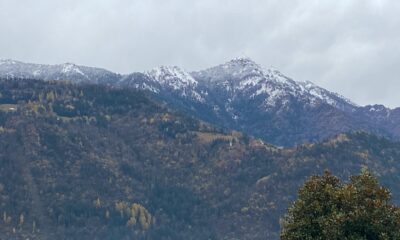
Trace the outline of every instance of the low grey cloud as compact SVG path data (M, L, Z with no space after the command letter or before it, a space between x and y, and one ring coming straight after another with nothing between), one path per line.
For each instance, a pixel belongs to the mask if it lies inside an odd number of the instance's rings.
M22 61L55 64L53 63L74 62L78 64L103 67L118 72L124 73L147 70L159 65L177 65L189 70L197 70L224 62L236 56L245 55L267 67L273 66L296 80L310 80L332 91L338 92L361 105L379 103L392 107L400 106L399 82L400 42L400 1L388 0L338 0L334 1L308 0L191 0L34 0L0 0L0 58L10 58Z

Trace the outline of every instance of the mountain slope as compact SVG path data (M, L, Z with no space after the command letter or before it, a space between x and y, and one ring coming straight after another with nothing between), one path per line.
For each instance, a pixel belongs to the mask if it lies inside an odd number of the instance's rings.
M0 211L6 219L0 226L0 238L61 239L270 239L278 239L279 220L289 203L295 199L297 188L306 177L329 168L335 174L344 178L359 171L361 167L367 166L380 177L381 181L392 190L395 202L400 203L399 171L400 167L400 144L365 133L343 134L318 144L301 145L294 148L281 149L237 132L225 131L168 109L159 105L142 92L91 85L72 85L67 83L45 82L33 80L3 80L0 84Z
M157 69L157 78L147 74L134 74L120 82L120 86L127 87L134 85L141 89L147 89L153 92L155 97L164 101L171 107L177 108L205 121L231 129L242 131L275 144L289 146L301 143L319 141L346 131L362 130L389 137L398 139L400 135L399 129L400 125L398 109L391 110L382 106L375 110L372 106L360 107L342 96L319 87L311 82L297 82L277 71L272 69L265 69L250 59L244 58L238 58L212 68L201 71L189 73L185 72L183 78L175 77L173 82L183 87L172 87L161 80L173 75L173 68L164 67L162 71ZM188 84L188 78L192 80L193 84Z
M298 82L273 69L266 69L248 58L237 58L223 64L204 70L190 73L176 66L164 66L142 73L134 73L126 75L115 74L105 70L68 64L48 66L50 65L27 64L10 60L4 60L0 62L0 76L7 77L25 77L49 80L63 80L67 79L77 83L100 83L120 88L131 88L149 91L154 98L164 102L170 107L184 112L202 120L226 128L241 131L277 145L290 146L307 142L314 142L326 139L340 133L349 131L362 130L395 139L400 139L400 109L389 109L383 106L358 106L342 96L322 88L310 82Z

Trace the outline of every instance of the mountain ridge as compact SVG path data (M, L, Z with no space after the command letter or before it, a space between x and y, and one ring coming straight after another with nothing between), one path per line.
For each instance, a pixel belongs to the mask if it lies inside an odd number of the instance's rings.
M141 73L146 75L161 83L166 83L165 78L173 76L174 79L178 80L195 85L198 85L198 81L192 77L196 75L221 67L224 68L228 68L228 65L242 65L240 67L245 68L249 66L253 68L252 70L257 72L261 75L266 75L270 77L270 79L285 82L297 83L303 86L311 85L315 88L334 94L339 98L343 99L350 104L355 105L352 101L339 94L327 90L310 81L299 81L297 82L281 73L280 71L274 68L265 68L258 64L248 57L237 57L230 60L223 64L197 71L186 71L182 68L178 66L172 66L164 65L142 72L134 72L126 74L122 74L110 71L103 68L91 67L68 62L60 64L46 64L28 63L11 59L0 59L0 76L5 77L35 78L47 80L51 80L51 76L42 77L36 69L54 68L53 72L59 70L60 73L69 73L74 72L86 77L90 82L95 83L100 82L93 79L91 79L83 73L81 69L88 69L106 72L114 74L121 77L115 83L130 75ZM70 80L76 82L83 81L79 79L75 80L73 75L68 77L71 79L62 79L65 80ZM236 75L245 72L243 69L238 69L242 72L231 72L232 75ZM11 65L18 66L18 69L8 68ZM22 69L27 75L17 72ZM178 89L182 86L173 86L176 91ZM62 80L56 77L54 80ZM226 78L223 78L219 81L226 80ZM28 71L32 69L32 73ZM199 80L204 82L204 79Z
M245 132L272 143L285 146L292 146L300 143L320 141L339 133L354 130L367 130L385 136L400 139L400 108L391 109L381 105L375 105L359 106L343 96L320 87L310 81L298 82L274 69L266 69L249 58L235 58L225 63L199 71L189 72L177 66L161 66L148 71L121 75L102 69L80 66L73 64L49 65L27 64L10 60L0 62L0 76L8 77L34 78L48 80L69 80L75 83L89 83L104 84L121 88L134 88L148 91L156 98L163 101L172 107L203 120L227 128Z

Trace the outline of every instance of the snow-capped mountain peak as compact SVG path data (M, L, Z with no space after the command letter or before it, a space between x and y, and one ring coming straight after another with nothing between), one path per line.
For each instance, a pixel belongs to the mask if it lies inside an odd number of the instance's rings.
M238 83L246 78L257 76L262 76L263 72L262 67L255 62L249 58L235 58L225 63L202 71L195 72L192 74L198 77L198 78L205 79L211 82L224 82L229 81Z
M249 99L260 98L264 98L264 108L268 109L276 107L277 104L283 106L289 103L290 99L297 99L303 101L308 104L315 105L321 103L326 103L337 108L350 110L356 105L347 99L339 95L326 90L310 82L297 82L285 75L275 68L265 68L255 62L249 58L235 58L223 64L205 70L191 73L195 79L211 88L225 89L230 99L234 99L238 96L245 97Z
M106 83L116 82L120 78L120 74L113 73L104 69L89 67L81 66L71 63L67 63L55 65L40 64L28 63L21 62L9 59L0 60L0 76L3 76L17 78L32 78L46 80L68 80L74 82Z
M217 84L230 85L231 90L235 90L235 88L243 89L249 87L268 81L272 81L287 84L292 84L293 80L287 77L277 70L272 68L268 69L263 67L251 59L246 57L238 57L240 58L235 58L225 63L202 71L194 72L191 74L197 79L201 79L210 83Z

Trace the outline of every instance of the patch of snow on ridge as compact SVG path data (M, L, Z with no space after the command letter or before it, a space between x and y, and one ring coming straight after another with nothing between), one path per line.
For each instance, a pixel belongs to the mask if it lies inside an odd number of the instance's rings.
M269 91L269 96L266 100L265 103L269 106L275 106L278 100L282 98L285 94L285 92L280 89L276 89Z
M64 64L63 65L63 70L62 68L61 72L67 74L72 72L77 73L84 76L86 75L79 69L79 67L74 64L70 63L66 63Z
M138 84L138 83L134 85L136 89L148 90L154 93L158 93L160 92L159 89L156 88L145 83Z
M35 76L35 77L40 75L41 74L41 70L38 69L33 71L33 76Z
M298 83L304 90L305 91L317 99L324 101L330 105L335 106L338 104L338 100L341 100L348 104L354 106L358 106L350 100L336 93L334 93L320 87L309 81L304 81L306 82L298 82Z
M386 111L389 109L385 107L386 106L375 104L377 105L372 105L372 106L370 105L366 107L369 107L369 111L372 112L379 112Z
M205 102L205 100L200 93L196 91L196 87L198 86L198 82L187 72L181 68L174 66L171 67L167 66L160 66L162 67L155 68L145 73L150 79L162 85L173 89L174 91L179 92L182 97L190 97L195 100L201 102Z
M188 73L182 69L176 66L171 67L165 66L160 66L162 67L155 68L145 73L146 75L160 83L168 84L171 87L176 90L186 86L189 85L197 85L197 81Z
M238 89L243 89L249 86L254 86L260 83L263 79L262 77L258 76L251 76L244 80L239 83L239 85Z
M285 83L285 84L289 83L290 79L284 75L279 71L273 68L269 68L271 69L266 69L265 68L264 73L268 79L274 80L281 83Z

